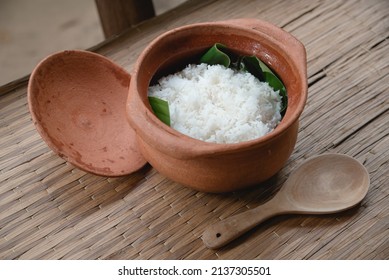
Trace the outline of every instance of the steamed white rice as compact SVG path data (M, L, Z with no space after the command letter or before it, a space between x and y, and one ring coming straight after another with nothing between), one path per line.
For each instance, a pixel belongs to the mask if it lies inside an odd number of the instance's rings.
M165 100L169 104L171 127L184 134L203 141L219 143L234 143L251 140L262 136L273 130L280 122L281 97L278 91L274 91L267 83L261 82L251 74L247 72L239 72L221 65L214 65L201 64L197 65L188 65L184 70L160 79L157 84L149 87L149 95Z

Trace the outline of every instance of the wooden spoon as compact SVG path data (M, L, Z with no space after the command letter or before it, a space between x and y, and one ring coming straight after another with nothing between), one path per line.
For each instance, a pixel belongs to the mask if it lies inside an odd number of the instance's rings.
M320 156L314 157L306 161L293 172L279 192L271 200L260 206L240 214L228 218L208 227L204 233L202 238L206 246L213 249L218 248L228 243L259 224L265 220L276 215L288 213L309 214L325 214L332 213L348 209L359 203L363 199L367 193L370 182L368 173L364 166L356 160L349 156L336 154L326 154Z

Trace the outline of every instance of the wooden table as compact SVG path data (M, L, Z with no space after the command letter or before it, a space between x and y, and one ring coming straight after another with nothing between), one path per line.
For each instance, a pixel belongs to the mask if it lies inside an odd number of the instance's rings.
M246 17L258 18L274 23L295 35L306 47L308 56L309 98L302 116L297 144L291 158L277 176L262 185L239 192L223 194L208 194L194 191L165 178L149 166L132 175L118 178L105 178L86 173L65 162L51 151L36 132L28 111L26 95L27 78L0 87L0 259L389 259L389 190L388 186L389 132L389 66L389 2L385 0L343 1L336 0L244 1L227 0L223 1L190 1L167 13L145 22L114 39L95 46L93 50L106 56L130 71L135 60L150 41L166 30L191 23ZM261 204L272 196L294 168L306 158L327 152L347 154L356 158L367 167L371 180L371 187L366 197L359 206L341 213L321 216L288 215L272 218L222 249L210 250L203 245L201 234L207 225Z

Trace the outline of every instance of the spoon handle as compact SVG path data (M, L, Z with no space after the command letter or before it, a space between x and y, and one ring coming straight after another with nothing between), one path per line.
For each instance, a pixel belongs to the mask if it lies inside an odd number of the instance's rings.
M267 219L278 214L279 211L274 201L270 201L260 206L255 208L225 219L215 224L209 226L205 231L202 236L203 241L208 248L214 249L219 248L230 242L256 226Z

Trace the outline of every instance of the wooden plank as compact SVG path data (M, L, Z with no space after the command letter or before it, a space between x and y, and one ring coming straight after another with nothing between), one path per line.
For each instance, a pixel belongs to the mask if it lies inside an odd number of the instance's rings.
M151 0L144 0L141 2L134 0L95 0L96 5L102 26L104 33L105 37L108 38L119 34L142 21L146 20L155 16L155 13L153 3Z

